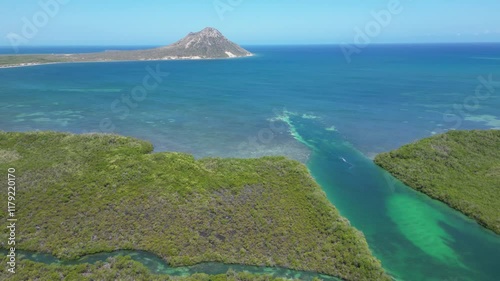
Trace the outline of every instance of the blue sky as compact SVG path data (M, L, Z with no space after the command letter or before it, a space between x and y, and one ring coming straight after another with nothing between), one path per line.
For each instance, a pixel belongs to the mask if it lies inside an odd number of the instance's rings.
M373 12L387 11L390 3L399 3L398 13L391 14L391 20L370 38L372 43L479 42L500 42L500 0L306 0L104 0L42 0L24 1L0 0L0 45L10 45L11 40L24 38L23 45L165 45L177 40L191 31L197 31L207 26L216 27L230 39L244 45L261 44L312 44L353 43L358 30L365 30L374 20ZM49 15L40 3L58 3L51 6L54 13ZM30 23L36 27L35 31L29 28Z

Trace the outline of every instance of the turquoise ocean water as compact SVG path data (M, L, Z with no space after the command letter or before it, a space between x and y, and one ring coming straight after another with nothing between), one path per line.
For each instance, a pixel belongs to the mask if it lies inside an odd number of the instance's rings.
M246 58L227 60L58 64L20 68L0 69L0 131L54 130L78 133L106 131L150 140L158 151L179 151L193 154L197 157L257 157L267 155L285 155L305 163L340 212L364 233L374 254L380 259L388 272L402 280L500 280L500 237L482 228L457 212L408 188L374 165L370 159L378 153L390 150L412 141L451 129L500 129L500 44L464 44L460 45L384 45L370 46L347 62L338 46L297 46L247 47L257 56ZM109 49L109 48L76 48L26 49L25 53L66 53ZM144 80L152 71L161 73L157 80L158 84L141 92ZM0 53L9 53L9 49L0 49Z

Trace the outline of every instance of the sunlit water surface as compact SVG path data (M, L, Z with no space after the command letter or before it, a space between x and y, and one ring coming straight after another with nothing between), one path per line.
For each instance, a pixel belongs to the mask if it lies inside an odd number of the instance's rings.
M451 129L500 129L500 59L500 45L396 45L372 46L353 56L348 64L337 46L277 47L247 47L257 55L250 58L226 60L65 64L6 69L0 69L0 129L7 131L54 130L78 133L104 131L142 138L153 142L156 151L179 151L193 154L197 157L257 157L267 155L285 155L305 163L327 194L328 198L353 225L364 233L372 250L389 273L401 280L500 280L500 237L486 230L452 209L410 189L373 164L370 159L378 153L396 148L409 142ZM132 93L150 73L149 68L161 72L158 86L134 100ZM28 49L24 53L94 51L100 48L46 48L42 50ZM483 82L487 91L478 96L475 91Z

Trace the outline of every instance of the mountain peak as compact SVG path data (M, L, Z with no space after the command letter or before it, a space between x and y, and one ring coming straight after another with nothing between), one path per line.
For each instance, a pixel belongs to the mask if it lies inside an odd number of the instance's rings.
M202 30L194 34L198 34L203 36L212 37L224 37L221 32L216 29L212 27L207 27Z
M169 53L177 57L189 57L212 58L242 57L251 55L251 53L227 39L223 34L213 27L207 27L202 30L197 32L190 32L187 36L173 44L162 48L164 49L168 49Z

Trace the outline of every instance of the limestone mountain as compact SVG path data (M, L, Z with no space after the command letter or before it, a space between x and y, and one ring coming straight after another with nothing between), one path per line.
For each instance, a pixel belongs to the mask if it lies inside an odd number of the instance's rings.
M252 54L238 45L230 41L215 28L208 27L198 32L192 32L182 39L171 45L159 49L170 55L183 57L190 56L198 56L204 58L244 57Z
M0 55L0 67L26 66L50 63L81 62L129 61L154 60L204 59L225 58L243 57L250 56L253 54L238 45L230 41L215 28L208 27L198 32L192 32L182 39L170 45L162 47L150 49L127 51L109 51L94 53L66 54L50 54L28 55Z

